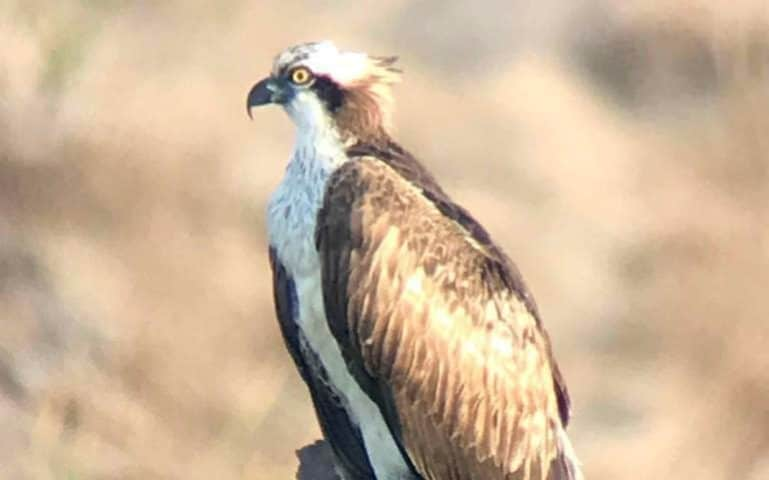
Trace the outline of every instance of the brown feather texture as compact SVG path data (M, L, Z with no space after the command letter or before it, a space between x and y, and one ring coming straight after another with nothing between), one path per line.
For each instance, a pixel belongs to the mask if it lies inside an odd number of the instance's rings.
M385 131L389 131L394 107L394 100L392 92L392 86L401 80L402 71L394 66L398 57L369 57L368 67L365 73L361 78L343 86L347 93L346 101L338 115L338 123L341 128L354 123L358 125L358 130L362 132L377 132L380 128Z
M398 428L411 461L424 479L573 479L568 475L558 430L562 421L550 347L535 315L502 270L486 246L478 242L462 224L443 214L420 190L379 158L363 157L342 167L331 179L318 226L318 247L323 263L323 280L345 290L326 297L327 313L346 317L347 337L339 340L347 345L348 355L360 355L367 374L389 386L397 414ZM343 276L349 276L345 283L337 283Z
M360 78L341 84L344 91L344 99L342 105L334 114L335 120L341 135L345 138L353 138L366 142L375 142L379 139L386 137L391 127L391 122L394 109L394 101L392 91L392 86L400 81L402 72L394 66L398 57L368 57L367 67Z

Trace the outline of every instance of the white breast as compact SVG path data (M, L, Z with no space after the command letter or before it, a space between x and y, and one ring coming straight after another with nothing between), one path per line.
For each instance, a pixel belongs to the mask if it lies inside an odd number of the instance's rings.
M359 426L371 464L378 479L385 480L397 480L411 478L410 472L376 404L364 393L348 370L338 345L328 326L323 300L319 258L314 244L315 224L329 175L347 159L340 143L333 135L320 138L316 134L300 137L282 183L272 197L268 210L268 226L270 243L276 250L279 258L293 279L296 287L299 304L299 325L309 345L323 363L333 387L343 401L351 420Z

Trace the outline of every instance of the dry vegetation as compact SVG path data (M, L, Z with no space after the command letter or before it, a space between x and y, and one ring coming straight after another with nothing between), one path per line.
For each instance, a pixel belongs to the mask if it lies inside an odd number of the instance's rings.
M247 122L243 104L248 87L268 70L272 55L289 43L328 37L349 48L400 54L407 76L398 91L397 136L433 169L456 198L477 214L521 267L540 304L575 399L572 435L589 479L677 478L762 480L769 478L769 14L765 1L598 1L490 2L483 8L459 1L337 3L333 2L223 1L100 1L6 0L0 4L0 477L9 479L204 478L288 479L296 468L294 449L319 437L310 404L280 340L272 311L264 235L264 202L281 175L291 140L290 122L276 109Z

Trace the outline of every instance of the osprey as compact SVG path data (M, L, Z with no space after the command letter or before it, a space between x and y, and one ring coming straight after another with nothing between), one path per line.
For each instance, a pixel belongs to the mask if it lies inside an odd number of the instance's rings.
M569 397L533 300L513 263L493 242L484 228L445 193L428 171L388 135L392 84L400 79L394 58L339 51L330 41L294 46L277 55L270 76L257 83L247 95L247 109L271 103L282 105L296 126L296 141L284 177L268 204L268 229L276 311L284 340L310 393L323 434L335 452L337 473L344 479L412 480L581 479L577 461L564 430L569 416Z

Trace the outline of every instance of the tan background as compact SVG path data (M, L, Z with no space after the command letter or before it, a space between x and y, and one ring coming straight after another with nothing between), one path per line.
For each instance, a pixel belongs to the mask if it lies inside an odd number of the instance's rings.
M12 479L289 479L295 468L294 449L319 436L308 398L285 352L273 317L264 233L264 204L281 176L293 138L290 123L279 109L260 110L252 123L245 117L245 94L268 71L273 54L299 41L329 38L350 49L400 55L406 81L397 88L396 136L432 169L455 198L474 212L518 263L538 301L574 398L573 440L590 479L688 478L765 480L769 478L769 42L769 6L764 0L546 1L297 2L269 1L101 1L5 0L0 3L0 477Z

